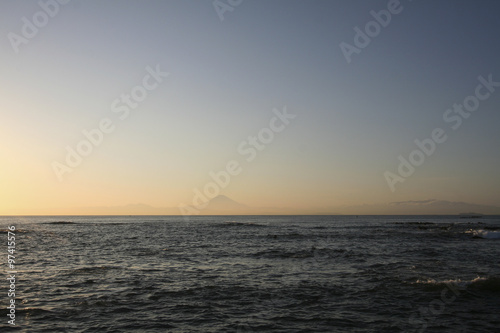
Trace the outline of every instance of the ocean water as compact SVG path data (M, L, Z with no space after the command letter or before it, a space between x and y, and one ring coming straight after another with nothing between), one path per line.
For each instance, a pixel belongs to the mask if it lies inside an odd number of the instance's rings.
M0 332L321 332L500 332L500 217L486 217L479 219L462 219L450 216L255 216L181 217L147 216L115 217L0 217L2 271L5 277L0 287ZM7 228L10 224L16 227L15 277L16 309L15 326L8 324Z

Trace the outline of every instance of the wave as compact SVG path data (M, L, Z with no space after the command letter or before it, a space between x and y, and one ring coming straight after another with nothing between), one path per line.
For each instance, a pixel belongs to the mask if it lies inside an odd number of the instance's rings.
M105 266L96 266L84 267L68 270L66 270L66 274L71 275L78 274L76 275L99 274L103 274L111 270L117 269L121 269L121 267L109 266L103 265Z
M40 316L53 314L54 312L48 309L47 309L40 307L18 307L17 303L17 299L16 302L16 320L19 315L30 316ZM6 308L2 308L1 310L0 308L0 315L2 315L2 317L6 317L6 316L9 312L10 311Z
M400 225L435 225L438 223L430 222L393 222L393 224Z
M466 289L472 289L486 291L493 291L500 292L500 276L484 277L479 277L469 280L456 279L442 280L438 280L432 279L422 280L418 279L414 284L420 284L431 287L443 287L453 285L463 290Z
M76 222L68 221L52 221L48 222L44 222L43 224L76 224Z
M317 235L311 234L304 234L297 232L292 231L292 232L285 233L279 234L281 233L271 234L267 234L266 238L281 239L279 240L288 239L302 239L317 238ZM329 236L328 241L330 238Z
M482 230L484 229L476 230L471 229L465 232L467 234L471 234L473 237L474 238L493 239L500 239L500 231Z
M213 226L218 227L239 227L243 226L246 227L250 226L255 227L265 227L268 225L250 222L246 222L230 221L226 221L222 223L218 223Z
M324 259L328 259L340 257L353 257L359 255L351 250L348 250L339 248L335 249L323 248L317 248L313 246L309 249L286 251L287 250L274 249L262 251L253 254L254 257L273 259L272 258L278 259L295 258L315 258L319 260Z
M15 233L13 234L22 233L27 233L31 232L31 230L23 229L17 229L13 231L12 231L8 229L0 229L0 233L5 233L6 235L9 231Z

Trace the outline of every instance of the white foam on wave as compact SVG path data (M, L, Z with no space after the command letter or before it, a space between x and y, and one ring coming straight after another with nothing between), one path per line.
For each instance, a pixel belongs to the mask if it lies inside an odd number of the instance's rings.
M471 229L467 231L464 233L471 234L473 235L471 236L487 239L500 239L500 232L498 231L488 231L480 229L481 230L473 230Z
M414 284L424 284L432 288L440 288L445 286L451 289L464 290L472 290L492 292L500 292L500 276L481 277L479 276L475 278L470 280L453 279L437 281L432 279L424 280L417 280Z
M483 282L488 280L488 278L478 276L476 278L469 280L456 279L440 280L431 279L423 280L419 279L414 283L419 284L427 284L434 285L447 284L451 284L456 285L460 287L465 287L472 284L479 282Z

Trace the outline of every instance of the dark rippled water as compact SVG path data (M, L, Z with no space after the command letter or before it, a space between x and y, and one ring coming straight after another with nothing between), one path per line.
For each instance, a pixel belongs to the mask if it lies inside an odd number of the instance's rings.
M16 327L7 324L8 282L2 278L0 331L43 332L500 332L500 218L462 219L451 217L354 217L344 216L322 217L275 217L256 217L197 217L186 220L181 217L54 217L0 218L3 272L7 272L7 225L16 225Z

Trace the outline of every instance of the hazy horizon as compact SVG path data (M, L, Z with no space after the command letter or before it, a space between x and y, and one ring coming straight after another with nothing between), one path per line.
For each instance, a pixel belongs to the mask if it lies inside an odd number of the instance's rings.
M183 207L182 214L179 213L179 207L155 207L140 203L131 204L120 206L96 207L75 207L64 210L51 208L41 211L24 214L13 214L9 216L130 216L192 216L199 215L214 216L235 216L258 215L265 216L270 215L293 216L302 215L347 216L392 215L396 216L407 215L456 215L466 213L473 213L487 215L500 215L500 206L487 206L461 202L453 202L434 200L399 202L394 202L383 205L373 205L343 206L326 208L310 209L287 207L252 207L233 200L223 195L219 195L208 202L207 206L195 206ZM52 211L60 212L53 215Z

